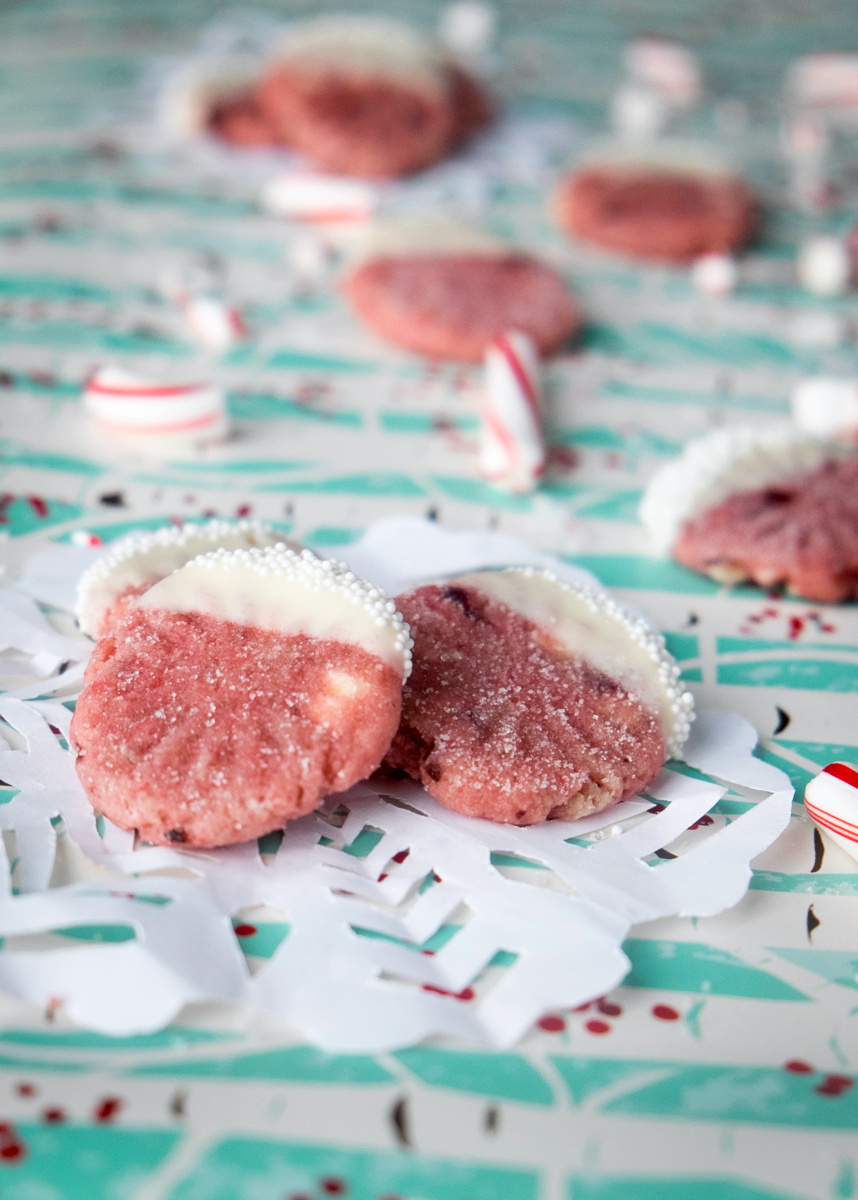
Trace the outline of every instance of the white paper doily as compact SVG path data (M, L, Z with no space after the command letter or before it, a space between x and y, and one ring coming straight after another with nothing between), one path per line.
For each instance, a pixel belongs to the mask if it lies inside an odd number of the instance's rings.
M0 749L0 778L19 793L1 807L0 991L44 1006L61 1004L71 1019L107 1034L153 1031L169 1022L187 1002L237 1002L289 1021L313 1042L335 1052L382 1052L440 1033L499 1047L512 1046L544 1011L588 1001L620 983L630 966L620 947L633 924L672 914L710 916L738 902L750 879L750 863L788 824L792 794L787 776L752 755L758 736L747 721L731 713L700 713L684 755L690 766L742 787L769 794L736 820L720 816L701 822L727 789L665 769L646 795L581 821L519 828L466 818L442 808L415 783L367 782L327 801L319 812L287 826L279 846L254 842L215 851L133 847L134 838L94 815L80 786L66 741L71 712L62 701L75 694L92 643L57 633L34 601L68 608L76 578L94 551L62 546L36 556L15 590L0 591L2 670L26 679L0 699L6 739ZM565 578L592 578L506 535L454 533L415 518L392 518L378 523L344 553L354 568L394 593L422 579L500 565L549 566ZM279 911L291 928L271 960L252 976L232 930L231 916L258 904ZM51 930L96 924L130 927L135 936L121 942L45 949L37 939Z

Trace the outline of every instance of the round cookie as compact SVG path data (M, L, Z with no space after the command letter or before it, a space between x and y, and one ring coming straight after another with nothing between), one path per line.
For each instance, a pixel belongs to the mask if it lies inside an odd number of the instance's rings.
M429 38L401 23L377 17L322 17L298 25L286 35L251 93L235 95L211 110L210 128L222 137L241 144L282 144L304 153L322 170L371 178L388 178L410 173L436 162L489 119L489 106L481 87Z
M83 574L78 584L76 614L80 627L84 633L96 639L102 637L123 615L129 603L156 583L201 554L216 549L245 549L283 544L297 550L297 546L263 523L253 520L233 522L215 519L201 525L193 523L162 528L152 532L134 532L119 540Z
M726 585L749 580L765 587L784 584L790 592L818 602L839 602L858 597L858 452L786 430L763 431L739 428L717 432L688 445L681 457L663 468L650 482L642 499L640 516L658 550Z
M725 172L703 168L697 163L684 165L680 159L674 161L620 160L588 163L562 181L555 196L555 216L563 231L615 251L642 259L685 263L705 254L729 252L743 245L749 238L756 222L756 203L745 182Z
M224 845L257 837L313 810L325 794L343 791L373 772L388 748L399 721L402 682L410 667L410 639L401 617L382 591L356 578L346 566L280 546L263 549L216 550L194 559L138 597L94 650L71 726L78 775L94 808L147 842L205 847Z
M549 266L487 234L453 222L426 219L380 222L369 238L364 254L343 280L342 290L359 317L383 338L407 350L436 359L479 362L493 339L514 329L529 336L543 355L554 351L580 326L581 315L561 276Z
M680 753L693 717L693 701L677 681L679 673L660 636L603 593L564 584L548 572L512 569L471 573L444 584L424 586L396 598L414 637L414 670L404 688L401 724L385 762L419 780L440 803L464 814L500 822L528 825L550 818L571 820L600 810L634 794L653 780L668 756Z

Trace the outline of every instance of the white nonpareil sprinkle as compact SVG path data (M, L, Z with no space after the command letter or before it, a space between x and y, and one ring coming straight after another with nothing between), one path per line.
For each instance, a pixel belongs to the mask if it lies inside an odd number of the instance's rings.
M386 592L371 583L357 577L347 564L334 560L321 559L307 549L297 551L281 544L260 548L216 549L198 556L170 577L175 578L185 569L201 567L208 571L229 573L240 569L249 570L263 579L276 580L286 594L291 586L296 585L328 602L333 601L342 605L346 615L353 606L361 610L364 618L369 617L376 628L390 630L392 650L401 661L404 680L411 672L413 642L407 625Z
M95 638L102 616L125 588L144 581L135 577L137 566L148 571L155 567L158 578L173 571L182 560L176 561L176 553L187 547L186 561L204 551L207 543L216 548L226 539L233 541L237 538L249 545L277 541L279 535L263 522L248 519L233 521L215 519L203 524L187 523L151 531L135 531L117 541L84 573L78 583L76 613L82 631ZM166 568L157 572L158 551L165 551Z
M663 701L660 705L662 729L669 757L678 757L688 737L694 717L694 700L692 694L684 689L679 679L680 669L666 647L664 638L645 618L628 610L609 594L583 585L563 582L549 570L527 567L509 569L499 573L503 576L515 575L549 581L560 589L571 599L580 603L591 613L606 617L617 623L617 632L642 650L651 665L646 669ZM622 682L622 663L618 660L614 677ZM476 587L476 576L462 578ZM526 611L520 610L524 616L539 621ZM585 661L589 659L585 649L580 652ZM548 632L561 638L554 629Z

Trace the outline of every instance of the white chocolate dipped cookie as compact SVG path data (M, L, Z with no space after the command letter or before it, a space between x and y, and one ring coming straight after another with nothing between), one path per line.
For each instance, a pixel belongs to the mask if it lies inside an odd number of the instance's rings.
M78 773L92 805L122 828L137 830L144 841L214 847L257 837L313 810L325 795L345 790L374 771L387 751L399 720L402 683L410 668L410 636L396 607L380 590L356 578L346 566L278 546L261 549L214 550L191 561L129 603L123 616L96 646L72 725Z
M757 203L748 186L708 152L693 146L665 144L648 148L620 146L582 164L562 181L554 197L554 213L563 231L619 253L645 259L685 264L703 255L737 250L748 241L757 221Z
M133 532L114 543L82 576L78 585L76 616L83 632L94 638L100 637L121 614L128 600L141 594L154 584L199 555L217 548L232 549L272 546L281 543L288 544L280 533L261 522L253 520L230 521L215 519L203 524L192 523L151 531Z
M688 445L680 458L661 469L646 488L639 513L656 549L726 585L750 580L766 587L784 584L791 591L810 600L838 602L858 595L858 452L787 429L756 430L743 427L715 432Z
M402 721L386 763L417 778L440 802L463 813L505 823L530 824L549 818L574 819L629 797L652 781L668 756L680 754L693 718L693 697L679 683L679 672L660 635L643 620L628 613L607 594L563 583L551 573L527 569L476 572L439 584L418 588L396 599L414 637L414 672L404 688Z
M243 145L281 145L303 152L317 168L330 173L370 178L390 178L417 171L436 162L489 119L489 104L483 89L436 40L401 22L364 15L319 17L291 26L264 67L252 90L213 110L209 127L226 141Z

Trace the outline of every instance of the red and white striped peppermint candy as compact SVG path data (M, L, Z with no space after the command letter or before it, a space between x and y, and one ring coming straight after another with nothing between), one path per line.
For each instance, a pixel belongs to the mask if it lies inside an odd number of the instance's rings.
M799 107L809 109L822 114L833 115L858 108L858 54L838 51L818 51L800 57L793 62L788 73L787 87L791 100Z
M303 171L289 171L274 178L265 185L260 197L263 208L273 215L296 221L325 224L360 223L367 221L373 216L378 202L378 192L371 184L342 176L330 176Z
M523 333L512 331L495 338L486 352L479 459L480 472L485 479L518 494L529 492L535 487L544 468L546 455L541 425L541 386L539 357L533 341Z
M847 763L836 762L826 766L807 786L805 792L805 807L815 824L858 861L858 766Z
M108 434L143 442L179 441L184 444L204 444L222 440L228 432L228 418L222 389L208 382L162 383L144 379L122 368L108 366L97 370L86 383L83 395L85 409Z

